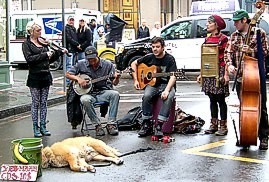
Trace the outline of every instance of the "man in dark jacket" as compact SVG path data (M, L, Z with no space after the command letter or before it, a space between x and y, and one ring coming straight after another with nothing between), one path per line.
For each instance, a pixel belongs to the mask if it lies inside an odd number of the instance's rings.
M150 37L150 34L149 29L146 25L146 20L144 19L142 19L142 24L138 29L137 38L139 39L147 37Z
M73 16L69 16L67 20L67 25L65 27L66 43L66 47L69 53L73 55L69 57L66 57L66 70L68 71L75 63L75 55L78 51L79 48L80 50L80 44L78 43L78 39L76 31L76 28L74 26L74 18ZM67 86L70 82L69 79L66 79Z

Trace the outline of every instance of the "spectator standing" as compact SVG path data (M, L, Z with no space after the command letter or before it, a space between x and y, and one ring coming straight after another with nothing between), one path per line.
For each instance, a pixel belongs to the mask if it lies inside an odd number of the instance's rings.
M75 55L80 47L80 45L78 41L77 33L76 32L76 28L74 26L74 18L73 16L69 16L67 20L67 25L65 26L66 38L66 47L68 51L71 55L70 57L66 57L66 70L69 70L75 63ZM69 85L70 81L71 80L67 79L66 80L67 85Z
M103 26L100 26L97 30L97 34L94 38L93 43L96 48L97 48L97 41L103 37L105 33L105 30Z
M150 37L150 34L149 29L146 25L146 20L144 19L142 19L142 24L138 29L137 35L137 39L146 38L146 37Z
M85 57L85 50L87 47L92 45L92 34L90 28L86 25L85 20L83 17L79 19L79 28L77 30L78 44L79 42L78 53L78 60L84 59Z
M92 45L94 43L95 37L98 37L98 33L97 29L101 26L102 26L104 25L97 24L95 19L91 19L89 26L92 32Z
M160 22L156 21L154 24L154 28L152 30L150 34L151 38L155 37L153 36L160 37L161 33L161 27Z

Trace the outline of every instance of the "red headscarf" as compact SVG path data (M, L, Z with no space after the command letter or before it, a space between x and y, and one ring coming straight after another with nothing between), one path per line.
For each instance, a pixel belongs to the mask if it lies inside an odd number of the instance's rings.
M226 28L226 24L223 18L217 15L212 15L208 18L212 20L217 24L217 28L219 31L225 29Z

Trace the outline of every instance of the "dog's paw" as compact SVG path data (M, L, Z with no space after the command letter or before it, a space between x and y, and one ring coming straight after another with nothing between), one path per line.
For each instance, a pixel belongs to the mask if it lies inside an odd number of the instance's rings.
M124 160L122 158L118 158L115 163L115 164L120 165L124 163Z
M96 172L96 168L92 166L90 166L89 168L88 166L88 171L92 172L90 173L95 173Z
M88 167L82 166L80 168L81 173L82 172L87 172L88 171L87 168Z

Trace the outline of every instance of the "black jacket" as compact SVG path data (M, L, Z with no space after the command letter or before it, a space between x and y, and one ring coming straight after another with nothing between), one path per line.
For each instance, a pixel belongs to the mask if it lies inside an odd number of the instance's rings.
M81 123L83 119L83 114L81 109L80 100L80 96L76 94L73 88L73 84L70 84L70 86L68 90L67 91L67 112L68 122L70 122L72 126L76 126L80 124L82 124Z
M43 45L43 47L39 48L33 43L31 42L29 36L26 41L23 43L22 48L23 53L26 61L29 67L29 72L32 73L49 72L49 64L55 61L62 55L62 51L54 51L54 52L49 60L47 53L49 50L49 49L48 45Z
M46 53L50 50L49 49L48 45L44 45L42 44L41 43L42 47L38 47L32 42L31 42L29 37L27 37L27 39L22 45L22 49L25 59L27 62L29 68L29 72L26 84L28 87L35 88L43 88L48 87L53 84L52 83L52 76L50 72L50 63L51 63L57 60L63 53L59 50L55 50L52 55L50 59Z
M80 52L84 52L86 48L87 47L93 45L91 44L92 40L92 33L90 29L91 28L80 28L82 27L78 28L77 33L78 41L81 46L82 50L77 50Z
M67 50L71 53L75 53L78 52L77 46L79 45L78 39L76 31L76 28L72 26L67 24L65 27L66 35L66 46Z
M138 30L137 36L138 40L139 38L143 38L150 37L150 34L149 29L146 25L144 29L143 29L141 25Z

